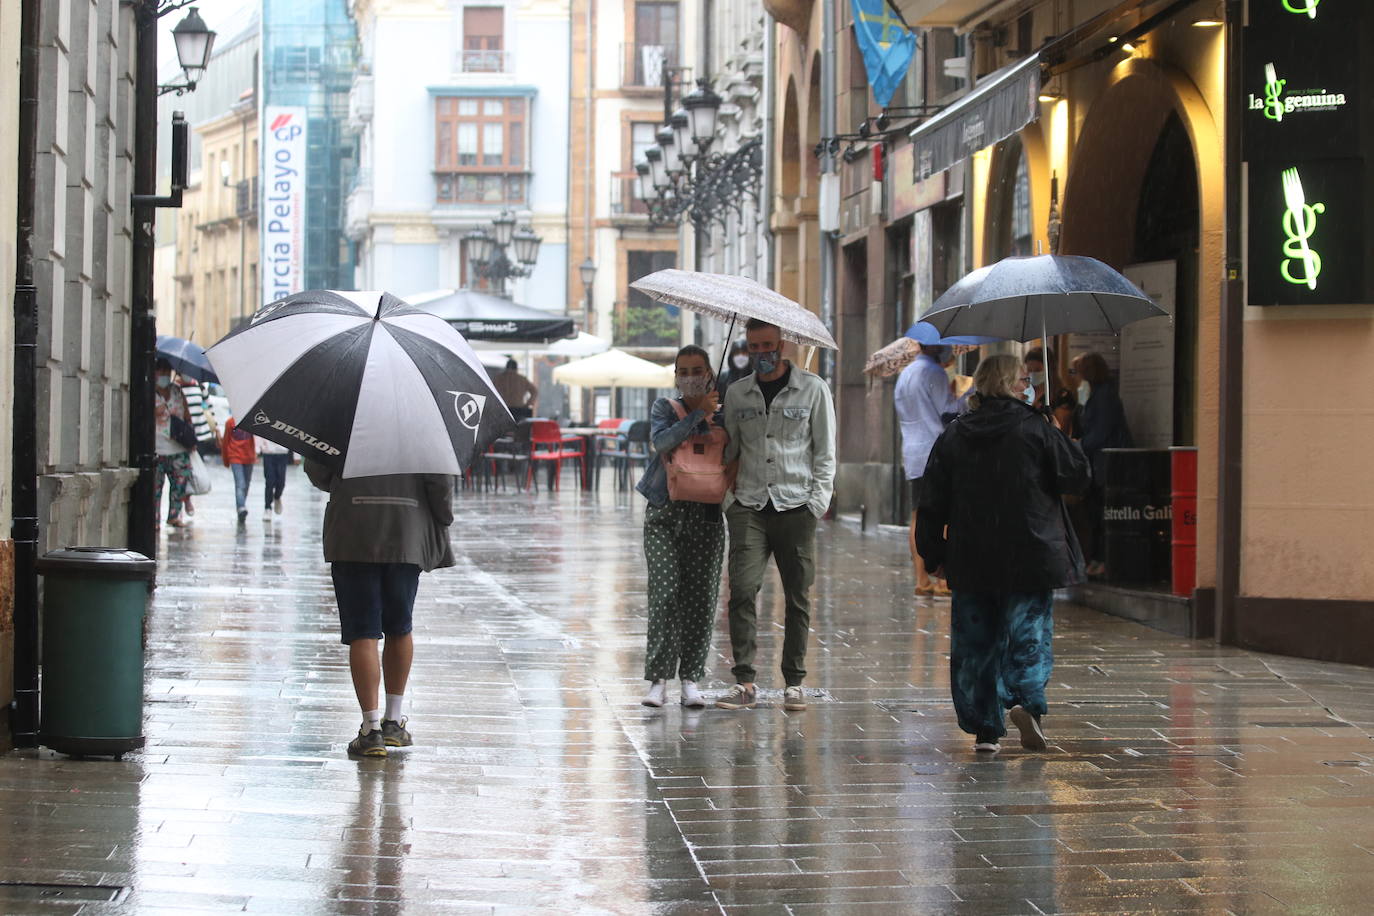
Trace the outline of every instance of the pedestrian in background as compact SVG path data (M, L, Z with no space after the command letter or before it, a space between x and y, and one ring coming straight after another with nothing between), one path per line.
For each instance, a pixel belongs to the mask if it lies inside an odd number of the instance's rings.
M286 480L287 467L293 455L287 448L269 440L257 437L257 449L262 458L264 475L264 504L263 517L264 521L271 521L273 514L281 515L283 511L282 497Z
M155 477L155 516L159 519L164 477L168 486L167 525L177 527L183 527L190 523L182 515L187 494L190 471L190 449L195 445L194 430L190 423L190 412L182 389L173 383L171 364L159 358L155 364L154 410L155 424L155 447L157 466Z
M1077 419L1080 442L1092 468L1093 480L1083 499L1079 520L1084 533L1087 573L1091 578L1105 575L1103 525L1105 456L1103 450L1109 448L1131 448L1133 442L1117 387L1105 359L1097 352L1087 352L1075 358L1069 369L1070 378L1076 381L1079 410Z
M198 381L178 375L177 382L185 398L188 409L188 418L195 432L197 442L196 449L201 455L209 454L217 442L218 436L213 427L213 415L205 408L203 387ZM188 491L183 501L183 509L187 516L194 516L193 495Z
M1048 407L1052 411L1056 402L1072 394L1060 378L1059 366L1053 350L1038 346L1030 349L1025 353L1024 362L1033 392L1033 406L1043 410Z
M644 549L648 572L648 616L645 679L651 683L641 703L652 708L664 706L667 679L681 678L681 705L694 709L706 706L697 685L704 675L719 592L725 537L721 506L730 479L723 459L727 440L708 353L695 344L680 348L674 363L679 398L657 398L650 410L650 436L655 453L636 488L650 503L645 510Z
M915 574L915 595L947 597L950 591L944 584L931 578L916 548L917 511L921 499L922 477L931 448L945 428L945 416L955 411L957 403L946 368L954 363L953 349L947 346L922 344L919 355L899 374L894 390L894 408L898 418L902 439L903 464L911 497L912 510L909 531L909 547Z
M224 432L220 445L222 463L230 468L234 478L237 519L240 525L245 523L248 512L246 505L254 468L257 458L256 438L251 432L238 428L235 418L231 416L225 421Z
M343 644L349 647L349 669L363 721L347 749L351 756L386 757L388 747L410 746L413 742L402 707L414 653L412 619L420 572L455 565L447 531L452 522L453 478L447 475L413 474L345 478L326 466L307 459L304 470L314 486L330 494L323 525L323 552L331 568ZM385 707L378 708L378 689L385 683ZM380 663L377 649L383 641Z
M731 344L727 358L725 373L717 379L716 385L722 404L730 385L750 375L753 371L751 359L748 352L746 341L738 340Z
M830 509L835 469L834 406L829 387L820 377L786 361L779 327L753 318L746 325L746 341L755 372L728 388L724 413L729 442L726 461L739 461L734 487L725 504L729 538L729 624L736 683L715 705L723 709L749 708L757 705L756 675L757 599L770 554L777 565L786 602L781 667L784 680L784 709L798 711L808 708L803 687L811 605L810 591L815 579L815 523Z
M518 363L513 359L508 359L504 371L495 375L492 379L493 386L511 412L513 418L518 421L532 417L537 406L538 396L538 388L518 371Z
M1001 355L984 359L976 370L971 412L956 419L934 444L924 474L917 534L918 549L928 568L943 572L952 590L950 665L951 691L960 729L975 736L975 751L997 753L1006 730L1004 706L1019 731L1022 747L1037 751L1047 747L1040 719L1047 711L1044 691L1052 669L1053 590L1084 581L1083 557L1061 497L1083 491L1089 481L1089 466L1081 448L1023 399L1031 381L1017 357Z

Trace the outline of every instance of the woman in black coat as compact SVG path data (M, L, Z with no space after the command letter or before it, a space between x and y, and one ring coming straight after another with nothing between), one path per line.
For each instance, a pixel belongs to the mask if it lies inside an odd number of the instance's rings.
M960 728L975 736L975 751L995 753L1006 730L1003 709L1008 709L1025 748L1039 751L1047 745L1039 722L1046 710L1044 691L1052 667L1053 589L1083 581L1083 558L1060 497L1081 492L1089 483L1089 464L1081 448L1024 400L1029 380L1020 359L1002 355L983 360L974 376L974 410L954 421L936 441L925 469L917 528L917 548L928 569L940 570L952 590L951 655L951 690Z
M1083 499L1080 523L1084 539L1088 575L1093 578L1104 574L1103 521L1105 448L1132 448L1133 440L1127 424L1124 408L1105 359L1099 353L1089 352L1074 359L1069 370L1070 377L1078 386L1077 396L1080 406L1077 422L1081 445L1091 465L1093 480Z

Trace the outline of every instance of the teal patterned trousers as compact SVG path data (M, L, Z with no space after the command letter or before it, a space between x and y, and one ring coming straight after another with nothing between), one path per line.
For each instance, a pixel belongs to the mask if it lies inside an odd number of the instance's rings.
M1053 591L1025 593L979 593L957 590L952 595L950 676L952 696L960 728L970 735L1005 736L1004 711L1018 704L1038 717L1046 713L1045 689L1053 666Z
M671 501L662 506L647 505L645 512L644 549L648 571L648 617L645 679L651 681L679 678L696 681L702 679L710 646L712 625L718 603L725 534L723 519L719 505Z

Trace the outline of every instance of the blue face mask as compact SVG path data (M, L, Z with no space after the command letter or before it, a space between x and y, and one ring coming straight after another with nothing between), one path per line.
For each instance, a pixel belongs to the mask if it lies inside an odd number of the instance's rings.
M755 372L760 375L768 375L775 371L779 364L780 354L778 351L764 351L753 354Z
M1023 394L1024 399L1027 404L1034 405L1035 399L1035 391L1033 386L1028 386L1025 390Z

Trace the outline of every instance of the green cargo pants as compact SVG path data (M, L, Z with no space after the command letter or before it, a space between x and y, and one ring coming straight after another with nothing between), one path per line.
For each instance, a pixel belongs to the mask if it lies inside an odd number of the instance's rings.
M725 532L719 505L671 501L662 506L647 505L645 512L644 549L648 571L648 616L645 679L650 681L680 678L697 682L703 678L718 601Z
M726 512L729 532L729 624L734 662L732 672L738 683L752 683L756 675L757 598L770 554L774 558L780 575L785 599L785 616L781 668L786 686L801 686L806 676L805 664L811 605L810 592L815 576L815 546L816 518L806 506L780 512L769 507L758 511L735 502Z

